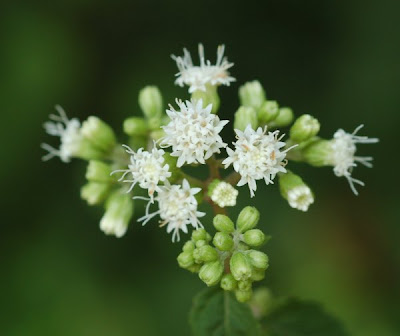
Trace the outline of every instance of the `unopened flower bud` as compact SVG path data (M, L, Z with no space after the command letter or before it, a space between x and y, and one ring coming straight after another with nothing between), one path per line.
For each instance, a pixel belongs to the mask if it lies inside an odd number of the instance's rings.
M192 94L191 98L197 101L201 99L202 99L203 103L204 108L205 107L211 104L212 108L211 112L215 114L217 113L220 105L220 99L217 90L217 86L207 85L206 86L206 91L198 90L194 91Z
M251 107L241 106L237 111L235 114L234 121L234 129L238 129L239 130L244 131L249 124L253 128L251 129L256 129L258 125L257 114L255 110Z
M244 291L246 291L251 290L252 286L252 281L250 280L247 280L243 281L239 281L238 284L238 289Z
M261 246L264 242L265 240L265 236L263 232L261 230L257 229L253 229L246 231L243 235L243 241L250 246L255 247Z
M200 271L201 267L202 266L198 264L194 264L190 266L186 269L193 273L198 273Z
M251 278L254 281L260 281L264 279L265 277L265 270L256 268L253 268L253 270Z
M193 252L194 248L195 250L195 245L193 241L189 240L190 241L187 241L184 245L182 249L185 252Z
M273 121L279 114L279 106L277 102L275 101L265 101L260 107L257 112L258 120L262 123L267 123Z
M109 184L94 182L90 182L86 184L81 188L81 198L85 200L86 200L89 205L94 205L99 204L106 198L108 194L110 189L110 185Z
M106 209L105 213L100 222L100 228L105 234L110 235L114 235L119 238L123 236L127 229L130 220L133 214L133 201L129 195L118 190L117 190L107 199L105 207Z
M197 240L195 244L197 249L198 248L199 248L205 245L207 245L207 244L206 240L198 240L198 242Z
M212 286L217 284L220 280L222 276L223 272L223 266L222 264L219 260L207 263L202 266L199 272L199 276L202 281L206 283L207 286Z
M214 261L218 259L218 253L216 249L209 245L205 245L199 248L199 256L202 261L207 263L208 262Z
M195 263L200 264L204 262L202 261L200 256L200 252L199 248L195 248L192 253Z
M220 285L222 289L226 290L227 291L232 291L236 289L237 287L237 280L231 275L233 274L225 274L221 279Z
M273 120L273 125L277 127L283 127L287 126L293 121L294 117L294 115L292 109L288 108L289 107L279 108L279 113L277 117Z
M109 183L114 181L114 180L110 175L112 171L111 167L107 164L101 161L95 160L90 160L88 165L87 167L86 174L85 176L87 180L92 182Z
M331 159L333 155L333 150L331 141L327 140L320 139L313 141L301 150L305 161L311 165L318 167L329 165L331 164Z
M246 280L250 278L252 274L252 267L249 260L248 259L244 253L240 252L234 252L230 260L230 269L233 276L237 281L242 281Z
M158 88L154 86L147 86L139 92L139 104L144 114L148 119L153 118L160 118L162 114L163 110L163 100L160 92Z
M290 130L290 139L297 143L303 142L308 140L315 136L319 132L320 128L320 124L317 119L307 114L306 114L299 117L294 123Z
M234 244L233 240L230 234L222 232L217 232L214 237L213 242L214 246L220 250L221 251L230 251L232 248Z
M265 91L259 82L259 81L255 80L254 81L248 82L243 85L239 88L239 96L241 105L245 106L252 107L257 110L262 104L266 99Z
M239 215L237 219L237 227L241 233L254 228L257 224L259 220L260 214L258 210L255 207L247 206L243 208Z
M236 290L235 293L236 298L238 301L243 303L249 301L251 299L252 295L252 289L244 291L240 290Z
M311 190L303 181L299 176L289 171L285 174L279 175L279 182L281 194L288 202L291 207L303 211L307 211L310 205L314 202L314 198L313 194Z
M269 262L268 256L264 253L260 251L252 250L250 250L247 254L248 259L253 267L263 270L264 270L268 268L268 260Z
M201 229L194 230L192 233L192 240L196 242L196 241L201 240L206 240L207 236L207 233L205 229L203 228L199 228Z
M194 264L194 260L192 252L186 251L187 252L183 252L178 255L177 259L179 266L185 269L187 269L188 268Z
M130 117L126 119L125 120L123 124L123 129L126 134L130 136L140 136L145 135L149 132L149 128L147 122L144 118L138 117Z
M234 230L234 224L231 219L227 216L225 215L219 214L215 216L213 220L213 224L216 230L221 231L219 232L232 233Z
M94 116L90 116L87 120L83 122L81 130L83 136L87 139L94 145L103 151L109 152L115 147L116 143L116 138L114 133L110 126L108 125L100 119Z

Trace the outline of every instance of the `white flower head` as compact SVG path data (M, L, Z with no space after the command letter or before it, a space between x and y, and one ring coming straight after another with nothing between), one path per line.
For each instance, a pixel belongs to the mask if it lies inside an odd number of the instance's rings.
M314 197L311 190L308 186L304 185L300 185L289 190L287 196L288 202L291 207L305 212L314 201Z
M178 56L172 55L172 57L176 62L179 72L176 74L177 78L174 83L182 87L185 85L189 85L189 93L192 93L197 90L206 91L206 85L209 84L213 86L218 85L225 85L229 86L231 82L235 81L235 78L229 76L228 69L233 66L233 63L229 63L224 54L225 45L220 45L217 50L217 60L214 66L209 60L205 60L203 44L199 44L199 51L200 65L198 66L193 65L191 56L187 49L184 49L184 56Z
M201 191L201 188L191 188L187 180L183 179L182 185L169 185L168 182L165 186L161 186L157 193L155 200L158 204L159 208L156 212L150 214L149 211L150 201L146 208L146 214L137 221L143 222L143 226L154 217L157 215L161 216L160 227L167 226L167 231L168 233L172 232L172 241L175 242L180 240L180 230L185 233L189 232L187 226L190 225L195 229L203 227L198 218L203 217L206 213L197 211L198 204L194 195Z
M211 113L212 108L211 104L204 108L202 99L195 101L189 101L183 102L177 99L176 102L179 107L180 111L176 111L170 104L170 109L166 111L171 120L168 125L163 126L165 134L161 141L161 147L172 147L172 151L171 156L178 157L177 167L181 167L183 164L200 163L202 164L215 153L220 153L220 149L226 146L219 134L223 128L229 121L225 120L220 120L218 116Z
M212 201L218 205L219 207L223 208L227 206L234 206L236 205L236 201L238 194L238 190L237 190L230 184L226 182L222 181L213 189L210 197Z
M260 127L255 131L248 125L244 132L235 129L237 141L233 143L236 149L234 150L227 148L228 157L222 162L226 168L232 164L235 171L241 175L241 178L237 185L241 186L247 183L249 188L251 197L255 196L254 192L257 189L256 180L264 179L267 185L272 182L278 172L286 173L285 164L286 152L293 147L283 150L281 149L286 145L281 140L284 135L279 136L279 131L267 132L266 126L264 129Z
M81 126L79 120L75 118L71 119L68 119L65 112L60 105L56 105L55 108L60 115L50 115L51 121L44 123L44 127L47 133L53 136L60 137L60 147L57 149L47 144L42 144L41 147L49 152L42 158L45 161L57 156L64 162L70 162L71 158L76 155L79 150L82 137L80 130Z
M161 149L159 149L154 145L153 149L149 152L141 148L136 152L129 147L124 145L127 153L131 155L130 158L131 163L128 165L128 169L124 170L117 170L111 173L113 174L117 172L123 172L123 174L119 180L124 182L131 183L130 189L126 192L130 192L137 183L140 187L147 190L151 200L153 201L155 191L159 190L159 182L166 182L171 175L169 169L169 165L164 163L165 160L163 156L165 152ZM129 173L132 179L124 180L124 179Z
M368 167L372 167L371 161L374 159L371 157L364 157L355 155L357 149L356 145L357 143L366 144L376 143L380 140L376 138L369 138L366 136L359 136L355 134L364 126L361 125L355 129L353 133L346 133L344 130L340 129L335 132L331 144L332 151L330 160L334 167L334 171L335 175L340 177L343 176L347 179L354 194L359 195L354 185L354 183L364 186L364 182L354 178L351 176L353 168L356 167L358 162Z

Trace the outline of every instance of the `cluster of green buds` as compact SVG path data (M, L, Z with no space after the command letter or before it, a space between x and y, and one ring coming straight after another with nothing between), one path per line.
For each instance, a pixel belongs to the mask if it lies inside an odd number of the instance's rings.
M184 244L182 253L180 253L177 259L180 267L199 274L199 278L208 286L214 286L219 284L221 288L227 291L234 291L236 297L238 301L243 302L248 301L252 296L252 286L253 282L262 280L265 276L265 272L268 267L268 256L264 253L258 250L269 239L261 230L256 228L260 215L258 210L253 207L247 206L240 213L236 222L236 227L228 216L221 214L216 215L213 220L214 227L217 231L213 237L203 228L193 231L191 239Z

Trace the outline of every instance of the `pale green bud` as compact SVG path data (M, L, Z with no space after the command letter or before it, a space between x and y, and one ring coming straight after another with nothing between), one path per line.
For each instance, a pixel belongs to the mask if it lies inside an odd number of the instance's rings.
M215 216L213 220L213 224L216 230L221 231L219 232L231 233L235 230L234 225L234 224L231 219L227 216L225 215L219 214Z
M111 167L107 164L101 161L95 160L90 160L88 166L87 165L86 176L85 174L86 179L92 182L96 182L109 183L114 181L113 177L110 176L110 175L112 171Z
M266 99L266 95L264 90L259 81L255 80L254 81L248 82L243 85L239 88L239 96L241 104L241 105L251 107L257 110L263 103Z
M200 256L200 252L199 248L195 248L192 253L194 260L197 264L200 264L204 262L202 261Z
M206 240L207 238L207 233L205 229L203 228L202 228L192 231L192 240L196 242L196 241L201 240Z
M161 118L152 118L147 120L148 127L152 130L159 130L161 126Z
M217 232L214 237L213 242L214 246L220 250L221 251L230 251L233 247L234 243L232 238L230 234L222 232Z
M254 228L257 224L259 220L260 214L258 210L254 207L248 206L244 208L243 208L239 215L237 219L237 226L238 230L242 233L246 231Z
M199 248L199 255L200 259L204 262L209 262L214 261L218 259L218 254L217 250L209 245L205 245Z
M237 280L231 275L233 274L225 274L221 279L220 285L222 289L226 290L227 291L232 291L236 289L237 287Z
M188 267L187 270L188 270L193 273L198 273L201 267L201 265L197 264L193 264L193 265Z
M125 120L123 124L123 129L126 134L130 136L138 136L147 135L149 131L149 128L147 122L144 118L140 117L130 117L126 119Z
M319 139L312 142L304 148L302 150L302 154L305 161L310 164L314 166L319 167L323 166L330 165L332 159L333 151L331 141L327 140Z
M230 260L230 269L233 276L237 281L242 281L246 280L250 278L252 274L252 267L249 260L248 259L244 253L240 252L234 252Z
M259 269L264 270L268 268L268 260L269 262L268 256L264 253L260 251L252 250L251 250L247 252L247 256L252 266Z
M234 119L234 129L238 129L239 130L244 131L249 124L253 128L251 129L256 129L258 125L257 114L255 110L251 107L248 107L242 106L236 111Z
M94 182L90 182L86 184L81 188L81 198L85 200L86 200L89 205L94 205L99 204L103 201L104 201L108 194L110 189L110 185L109 184Z
M208 243L212 240L212 236L208 233L206 235L206 240Z
M244 303L250 300L252 296L252 289L245 291L240 290L236 290L235 293L236 299L240 302Z
M108 235L114 235L117 237L121 237L125 234L130 220L133 214L133 201L130 195L117 190L107 199L105 207L106 211L100 222L100 229Z
M187 241L184 245L182 249L185 252L193 252L194 248L195 250L195 245L193 241L189 240L191 241Z
M257 229L253 229L246 231L243 235L243 241L250 246L255 247L261 246L264 242L265 240L265 236L263 232L261 230Z
M153 118L160 118L162 114L163 110L163 101L162 96L158 88L154 86L147 86L139 92L139 104L144 114L148 119Z
M238 284L238 289L242 291L248 291L252 289L252 281L250 280L246 280L244 281L239 281Z
M197 240L195 244L197 248L199 248L205 245L207 245L207 244L206 240Z
M207 85L206 86L206 91L198 90L194 91L192 94L192 99L197 100L195 101L202 99L203 105L202 103L203 108L207 107L210 104L212 104L212 113L215 114L217 113L220 105L220 99L218 95L217 88L217 86Z
M275 101L265 101L260 107L257 112L258 120L262 123L267 123L274 120L279 114L279 106L277 102Z
M96 146L90 141L87 139L83 137L82 136L76 149L73 156L76 157L86 160L98 160L105 159L107 155L101 149Z
M212 286L217 284L220 280L222 276L223 272L223 267L222 263L218 260L219 261L215 261L204 264L201 268L199 272L199 276L202 281L206 283L207 286Z
M253 268L253 270L251 278L254 281L260 281L264 279L265 277L265 270L256 268Z
M187 251L185 252L183 252L178 255L177 259L179 266L185 269L186 269L193 265L194 264L194 260L193 255L191 252Z
M294 142L298 143L306 141L315 136L319 132L320 128L320 124L317 119L307 114L306 114L299 117L294 123L290 130L290 137Z
M293 110L287 107L284 107L279 109L279 113L277 117L275 118L273 122L273 126L279 127L283 127L287 126L293 121L294 117Z
M87 120L82 123L81 132L84 137L90 141L93 145L97 147L101 150L108 153L116 146L116 138L114 132L111 127L104 122L100 119L94 116L90 116Z

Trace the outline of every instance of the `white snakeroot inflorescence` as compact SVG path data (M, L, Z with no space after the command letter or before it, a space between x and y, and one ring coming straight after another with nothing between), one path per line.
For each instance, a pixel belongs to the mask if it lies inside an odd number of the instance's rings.
M288 191L287 197L289 205L293 208L303 211L307 211L310 205L314 202L314 198L312 193L309 187L304 185L300 186L298 186L293 188Z
M241 186L247 183L249 188L251 197L255 196L254 192L257 189L256 180L264 179L267 185L272 183L277 173L285 173L286 169L283 167L287 164L284 160L286 156L286 152L292 148L281 150L285 145L285 142L280 141L284 135L279 136L279 131L267 132L267 128L260 127L255 131L248 125L244 132L235 129L237 141L233 143L236 149L234 150L227 148L228 157L222 162L226 168L232 164L235 171L240 174L241 178L237 185Z
M168 125L163 126L165 136L161 141L161 147L172 147L172 151L171 156L178 157L177 163L177 167L181 167L184 164L200 163L202 164L215 153L220 153L220 148L227 147L219 134L223 128L229 121L225 120L220 120L218 116L211 113L212 108L211 104L204 108L202 99L195 101L189 101L183 102L180 100L175 100L179 107L180 111L176 111L171 105L167 113L171 120Z
M211 61L205 60L203 44L199 44L199 50L200 66L194 66L190 53L185 48L183 57L172 55L172 57L176 62L179 72L176 74L177 78L174 83L182 87L185 85L189 85L189 93L192 93L197 90L206 91L206 85L208 84L213 86L220 85L225 85L229 86L231 82L235 81L235 78L229 76L228 69L233 66L233 63L229 63L227 59L224 56L224 45L220 45L217 50L217 60L215 65L211 64Z
M179 232L181 229L184 233L188 232L187 226L190 225L195 229L203 227L198 218L203 217L206 213L197 211L198 204L194 195L201 191L201 188L191 188L187 180L183 179L182 185L169 185L168 182L165 186L161 186L158 191L155 200L158 204L159 208L156 212L150 214L149 211L150 201L146 209L146 214L137 221L143 222L143 226L150 220L157 215L161 217L160 223L160 227L167 226L167 231L168 233L172 232L172 242L180 240Z
M359 195L354 185L354 183L364 186L364 182L354 178L351 175L353 168L357 166L357 162L359 162L367 167L371 168L372 166L371 162L374 158L368 157L355 156L357 143L366 144L376 143L380 140L376 138L369 138L366 136L359 136L355 134L364 126L362 124L355 129L353 133L346 133L344 130L340 129L335 132L331 144L332 149L331 160L334 166L334 171L335 175L340 177L343 176L347 179L354 194Z
M149 152L141 148L136 152L124 144L127 153L131 155L130 160L131 162L128 166L128 170L117 170L112 173L113 174L117 172L123 172L123 174L118 181L132 183L128 191L129 193L137 183L138 183L141 188L148 190L148 194L153 202L155 191L159 191L159 182L166 182L171 175L169 169L169 165L164 163L165 160L163 156L165 152L161 149L159 149L154 145L153 149ZM131 174L132 178L131 180L124 180L127 174Z
M50 115L50 119L53 121L44 122L44 128L49 135L60 137L60 147L57 149L47 144L42 144L41 147L49 152L42 159L46 161L58 155L62 161L66 163L70 162L72 156L76 155L76 154L79 149L82 138L80 131L81 125L78 119L74 118L72 119L68 119L65 112L60 105L56 105L55 108L60 115Z
M212 190L211 197L210 197L212 201L216 203L219 207L223 208L227 206L234 206L236 205L236 201L238 194L238 190L236 190L231 184L222 181Z

